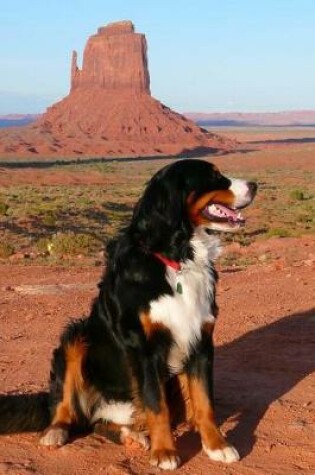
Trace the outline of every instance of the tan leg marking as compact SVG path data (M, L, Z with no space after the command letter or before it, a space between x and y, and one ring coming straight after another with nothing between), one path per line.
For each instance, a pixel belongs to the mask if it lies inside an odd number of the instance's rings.
M121 441L127 448L131 448L132 449L141 447L147 450L150 448L150 443L147 435L143 432L134 430L131 428L125 426L121 428L120 437Z
M165 395L165 388L161 384L160 389L161 398L160 401L160 411L157 413L145 407L146 423L150 435L151 445L151 452L150 463L153 465L166 470L174 470L179 466L180 460L176 453L174 441L171 431L170 417ZM145 334L148 340L157 332L162 330L170 331L163 324L152 322L148 313L143 312L140 316L140 320Z
M140 319L143 329L143 330L147 338L150 339L154 334L155 333L162 330L169 331L166 326L160 323L156 322L152 322L148 313L143 313L140 315Z
M189 380L187 375L186 373L182 373L177 376L179 384L181 395L184 402L185 411L184 420L187 421L192 422L193 420L193 409L191 401L190 392ZM175 403L176 405L176 400Z
M131 449L140 447L148 450L150 446L149 440L144 431L139 431L132 426L129 426L118 424L111 422L107 422L105 423L102 422L95 424L94 429L95 434L99 435L108 439L115 443L120 443Z
M51 425L40 440L40 444L48 446L59 446L63 445L67 442L69 434L69 429L72 423L76 422L77 418L73 404L73 397L76 392L82 391L84 384L82 372L82 363L86 354L87 346L83 340L78 340L73 343L67 345L65 349L66 370L63 391L63 399L57 406Z
M82 372L82 363L87 351L87 344L82 340L77 340L72 344L67 346L65 350L66 368L65 378L63 392L63 399L59 404L52 422L52 424L60 423L69 424L76 421L77 418L73 406L73 396L75 392L78 392L83 389L84 384Z
M180 394L174 394L174 412L178 406L178 401L180 397L184 403L185 415L185 420L189 422L194 423L194 408L192 404L190 383L190 379L186 373L181 373L173 378L177 378ZM202 329L203 333L206 333L211 339L213 334L214 326L214 322L210 321L204 323ZM171 399L170 404L171 402L171 406L173 402Z
M229 445L222 435L215 422L214 413L212 406L204 387L203 382L196 378L190 378L189 382L190 388L191 401L193 409L194 424L200 433L202 441L203 448L209 457L214 460L229 463L239 460L239 456L235 448Z
M207 334L208 335L210 339L212 339L213 332L214 330L215 322L213 321L207 321L209 322L205 322L202 327L202 332ZM213 340L209 340L211 341Z
M177 468L180 464L180 460L176 452L174 441L171 431L169 412L166 402L164 392L163 390L160 405L160 412L156 413L146 408L147 423L151 441L151 456L150 463L153 465L166 470L172 470Z
M191 378L189 382L190 386L191 401L193 409L193 419L197 429L200 432L203 443L212 450L226 446L227 444L216 425L214 418L214 413L208 397L203 386L203 384L199 379Z

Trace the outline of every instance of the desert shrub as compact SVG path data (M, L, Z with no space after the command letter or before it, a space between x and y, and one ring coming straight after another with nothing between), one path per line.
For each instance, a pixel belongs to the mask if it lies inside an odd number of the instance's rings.
M48 238L41 238L37 240L36 245L37 248L40 253L48 254L49 252L49 247L50 239Z
M225 255L220 258L220 262L222 266L229 266L236 265L240 257L239 253L231 252Z
M44 214L41 216L42 224L48 227L53 227L56 225L57 217L54 212L49 212L48 210L48 212Z
M255 258L254 257L246 256L242 256L244 257L240 257L237 262L237 265L244 267L250 266L255 264L256 262Z
M281 228L272 228L266 233L266 237L268 238L273 237L277 237L282 238L291 236L291 234L289 230Z
M297 201L304 201L306 199L305 195L303 191L298 189L296 189L291 191L290 196L291 199Z
M9 207L8 206L5 202L1 201L0 202L0 215L4 216L6 214Z
M314 220L313 216L310 214L301 214L297 216L297 222L302 223L312 223Z
M15 250L13 246L10 244L6 242L1 242L0 245L0 258L7 258L13 254Z
M88 255L92 253L100 247L100 241L93 237L87 234L78 233L70 232L61 232L54 235L49 239L40 239L37 243L37 248L43 252L47 252L52 255L59 256L65 255L72 256L83 254L84 255Z
M248 235L243 232L240 233L240 234L236 236L235 241L236 242L238 242L241 246L245 247L249 246L252 242L253 240L250 235Z

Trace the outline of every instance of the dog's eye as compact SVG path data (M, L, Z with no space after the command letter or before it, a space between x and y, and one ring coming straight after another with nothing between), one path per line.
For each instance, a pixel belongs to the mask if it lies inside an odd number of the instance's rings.
M214 171L213 176L215 181L220 181L224 180L224 176L218 171Z
M223 188L230 188L228 187L232 184L231 183L229 179L218 172L215 179Z

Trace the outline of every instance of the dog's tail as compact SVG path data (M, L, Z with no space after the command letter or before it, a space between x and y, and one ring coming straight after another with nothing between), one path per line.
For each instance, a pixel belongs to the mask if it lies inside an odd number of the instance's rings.
M14 395L0 395L0 434L9 434L23 432L41 431L47 427L50 421L48 393L46 392L39 392L41 393Z

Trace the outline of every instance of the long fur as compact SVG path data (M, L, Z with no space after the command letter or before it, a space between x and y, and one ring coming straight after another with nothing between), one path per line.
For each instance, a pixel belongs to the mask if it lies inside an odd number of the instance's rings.
M134 428L142 427L151 437L151 462L161 468L174 469L179 463L170 429L170 417L166 402L165 383L173 378L185 376L195 412L192 416L201 435L204 448L210 457L224 461L238 460L237 451L226 443L214 423L213 412L213 387L212 383L213 355L212 332L217 313L215 288L217 279L214 262L220 250L219 240L213 233L213 229L233 225L214 218L213 222L202 212L205 206L216 201L232 207L234 202L245 206L251 202L256 192L256 185L239 180L235 181L225 177L213 165L201 160L183 160L165 167L152 178L135 208L130 224L107 246L107 267L99 285L99 294L93 303L89 317L69 324L62 336L59 347L53 352L49 394L0 397L0 434L29 430L41 430L49 426L41 441L45 445L61 445L67 442L71 429L88 428L101 421L120 431L121 437L125 434L144 440ZM178 264L180 271L165 263L165 258Z

